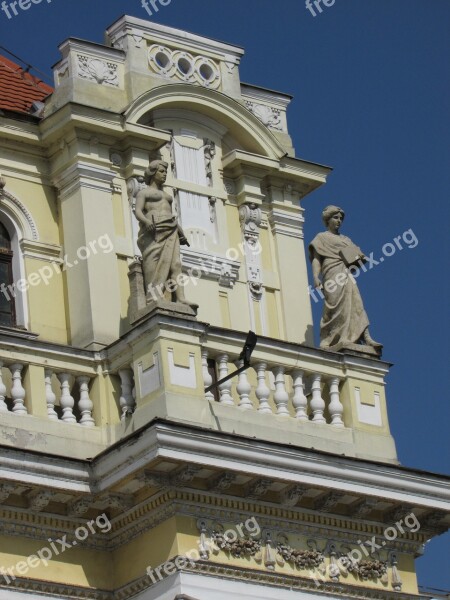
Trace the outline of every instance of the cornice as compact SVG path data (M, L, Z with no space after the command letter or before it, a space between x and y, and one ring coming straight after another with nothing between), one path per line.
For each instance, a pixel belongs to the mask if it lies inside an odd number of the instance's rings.
M60 44L58 48L63 56L63 59L57 63L56 67L68 56L70 52L91 52L95 58L101 58L105 60L115 60L113 61L124 63L126 58L126 54L123 50L100 44L77 38L70 37Z
M20 242L22 253L25 258L29 258L36 259L48 262L55 262L62 263L61 252L61 246L58 245L45 243L34 240L22 239Z
M209 38L197 35L191 33L187 36L185 31L177 29L127 15L125 15L115 22L107 29L106 33L113 42L116 37L123 35L134 35L139 34L148 39L154 42L160 41L170 45L176 44L194 51L211 53L217 58L231 62L235 64L239 64L240 59L244 54L244 50L240 47L235 46Z
M421 596L399 592L394 592L387 590L364 587L356 585L348 585L326 581L317 582L312 578L301 577L234 566L227 566L204 560L200 560L195 562L195 568L187 566L181 570L177 568L175 574L169 578L181 577L181 587L185 578L187 584L191 575L201 575L216 578L220 580L230 580L245 583L249 583L277 589L312 592L315 596L319 593L321 597L342 598L346 600L352 598L356 599L387 600L419 600ZM151 584L148 576L144 575L115 592L115 600L127 600L132 596L151 588L156 584ZM180 600L188 597L181 594ZM168 579L166 575L163 579Z
M293 483L304 484L359 495L363 493L368 496L381 497L389 501L406 503L438 510L450 510L450 491L446 477L420 475L407 472L393 466L310 452L300 449L233 436L156 421L153 426L131 443L122 442L120 456L114 449L93 461L94 477L105 490L138 469L154 457L176 460L223 470L234 470L250 474L255 477L261 477Z
M246 98L258 101L267 102L284 109L289 105L293 97L287 94L245 83L241 83L241 92L243 97Z
M81 161L77 161L53 177L53 183L58 189L61 198L71 194L80 187L106 192L111 192L111 184L116 176L115 172L105 168L96 165Z

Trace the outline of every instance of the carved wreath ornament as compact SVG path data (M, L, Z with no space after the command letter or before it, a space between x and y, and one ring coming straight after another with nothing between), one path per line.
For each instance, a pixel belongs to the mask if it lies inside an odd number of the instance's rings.
M231 541L222 533L214 532L210 538L219 549L230 553L233 557L238 558L246 556L255 556L261 549L261 544L260 540L255 540L246 538L242 538Z
M314 550L297 550L285 544L280 543L277 547L278 554L287 562L292 562L298 567L304 569L310 569L317 568L324 562L325 558L321 552Z
M359 576L362 580L378 579L382 580L386 578L387 574L387 563L379 560L368 561L354 561L350 558L346 557L341 557L340 560L341 565L349 572Z

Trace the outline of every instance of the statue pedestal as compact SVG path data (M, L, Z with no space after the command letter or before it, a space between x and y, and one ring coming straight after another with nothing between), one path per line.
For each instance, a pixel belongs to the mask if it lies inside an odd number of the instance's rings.
M185 304L177 302L172 302L165 300L156 300L158 301L151 300L145 307L134 314L133 318L130 318L130 324L134 325L146 317L150 316L154 313L165 314L172 316L181 317L190 320L196 320L196 310Z
M128 275L130 286L129 313L130 324L133 325L143 318L148 316L157 311L157 312L190 319L196 319L197 311L197 305L192 306L178 302L173 302L163 299L153 299L150 295L146 297L144 286L144 279L142 269L142 265L139 259L130 264Z
M381 358L382 354L382 347L378 348L371 346L362 344L346 343L344 344L340 343L325 349L343 353L348 352L356 354L360 354L374 358Z

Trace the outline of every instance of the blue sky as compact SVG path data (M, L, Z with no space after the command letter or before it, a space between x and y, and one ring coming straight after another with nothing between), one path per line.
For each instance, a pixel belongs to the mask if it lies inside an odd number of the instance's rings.
M402 465L442 473L449 472L449 391L449 279L450 251L449 154L450 126L449 113L450 1L444 0L339 0L313 17L301 0L173 0L154 15L157 22L243 46L247 50L241 66L242 81L290 93L295 97L289 109L289 125L298 157L334 167L327 185L306 199L306 238L309 242L322 227L319 213L329 203L344 207L346 214L343 232L378 259L384 245L411 229L418 241L417 247L401 249L358 279L375 338L385 343L385 359L394 363L387 386L390 421ZM139 0L45 0L8 20L4 12L0 13L0 43L49 75L59 56L57 45L69 36L102 42L104 29L124 13L147 18ZM425 556L417 562L421 584L450 590L449 534L431 542ZM313 303L317 330L322 306Z

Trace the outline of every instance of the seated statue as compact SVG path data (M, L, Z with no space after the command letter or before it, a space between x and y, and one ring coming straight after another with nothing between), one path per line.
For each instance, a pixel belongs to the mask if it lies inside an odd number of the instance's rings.
M138 192L136 197L135 214L139 224L139 232L137 244L142 254L142 267L147 298L158 298L163 299L167 289L171 292L173 301L187 305L194 309L198 308L197 304L189 302L185 297L182 281L182 269L180 253L180 244L189 245L182 229L172 211L173 197L162 189L167 177L168 164L160 160L152 161L143 176L147 187Z
M321 216L328 231L318 233L309 246L310 259L312 263L314 286L324 291L324 308L320 326L320 348L335 350L356 349L354 345L361 344L370 348L377 354L381 354L382 345L371 338L369 331L369 322L357 284L349 269L354 265L363 263L367 260L362 251L347 237L339 233L345 214L341 208L334 206L327 206Z

